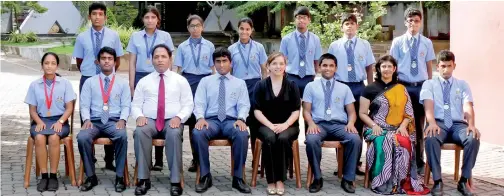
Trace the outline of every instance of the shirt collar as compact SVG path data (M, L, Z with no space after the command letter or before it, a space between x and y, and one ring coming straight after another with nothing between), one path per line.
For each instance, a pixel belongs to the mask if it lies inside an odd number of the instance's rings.
M158 30L157 28L156 28L153 35L151 36L150 36L147 34L145 29L142 30L143 36L151 37L157 34Z
M328 80L323 77L321 77L321 79L325 86L326 85L327 81L331 81L330 82L332 86L334 82L334 78L333 78L329 80Z
M102 36L104 32L104 29L107 27L104 26L101 30L100 32ZM91 28L92 32L93 30L93 34L94 36L96 32L99 32L97 31L92 27Z
M439 77L440 81L443 83L446 81L448 81L448 84L452 84L453 82L453 76L451 77L447 80L440 76Z
M108 76L104 75L103 72L100 72L100 78L101 76L102 80L106 80L104 79L107 78L111 79L114 74L115 76L115 72L113 72Z
M247 43L243 43L240 41L238 41L239 46L243 46L241 47L246 48L250 43L251 45L252 40L251 37Z
M351 39L353 43L356 43L357 37L356 35L351 38ZM342 39L344 42L345 44L349 39L345 36L343 36Z
M44 81L44 76L43 76L37 80L37 84L38 83L42 84ZM56 82L58 82L59 83L61 79L61 77L57 76L55 76Z
M200 40L199 43L202 44L203 44L203 43L205 39L203 37L195 38L189 37L187 41L188 41L188 45L189 45L193 44L191 43L191 39L199 39Z
M298 38L302 33L305 37L307 37L309 32L307 29L307 31L303 33L299 32L296 28L295 33Z
M406 33L406 35L408 40L411 40L412 37L416 37L415 38L418 42L419 36L420 33L415 33L417 34L413 36L408 30Z
M171 74L171 70L169 69L166 70L166 71L161 74L164 74L165 77L169 76ZM159 76L160 73L156 71L155 74L156 72L156 76Z
M228 79L231 79L231 75L229 71L227 74L223 75L224 76ZM222 75L221 75L217 73L217 74L214 75L218 76L219 79Z

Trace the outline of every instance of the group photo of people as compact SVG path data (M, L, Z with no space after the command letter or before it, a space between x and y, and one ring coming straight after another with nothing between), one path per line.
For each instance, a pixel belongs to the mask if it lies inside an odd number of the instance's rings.
M455 78L456 54L448 49L434 53L433 41L421 33L424 18L422 10L411 7L404 12L404 25L407 30L393 39L388 54L376 58L369 40L359 37L359 17L352 13L344 13L340 16L342 37L333 39L325 54L318 35L309 29L312 17L309 7L297 6L293 14L295 30L282 37L279 48L268 54L264 43L253 39L254 21L248 17L238 19L238 41L228 47L217 47L203 36L205 21L196 14L170 20L185 20L189 37L176 46L169 32L160 29L161 15L157 7L147 6L140 15L144 28L132 34L124 52L118 33L106 26L107 6L102 3L91 3L87 16L92 26L77 35L72 55L75 59L81 75L78 89L73 89L69 80L57 73L60 65L58 54L46 52L40 61L43 75L31 83L24 101L29 107L31 122L30 135L34 140L36 163L42 175L36 186L39 192L60 190L57 174L60 157L60 140L73 136L79 153L76 163L80 162L85 177L78 187L81 192L88 192L100 184L96 171L97 158L94 145L99 138L108 138L112 144L104 146L105 168L115 174L114 191L120 193L128 189L134 189L134 195L145 195L153 191L151 171L169 170L169 183L165 186L172 195L181 195L190 187L197 193L203 194L213 186L211 150L214 140L227 140L232 160L230 186L241 194L288 195L291 187L284 184L293 168L292 163L301 156L306 158L308 164L300 164L302 169L308 168L310 176L301 180L311 195L335 185L325 183L321 167L324 141L337 141L340 146L336 151L343 156L342 163L331 162L335 176L342 176L336 188L350 194L359 193L356 187L363 186L376 194L443 195L442 159L441 152L444 143L454 143L463 149L460 177L455 184L459 195L473 196L472 173L479 150L481 133L476 124L470 85L462 78ZM251 188L250 174L262 171L268 186L263 190ZM129 53L127 78L116 73L125 52ZM189 163L183 163L183 142L190 143L191 158ZM127 162L129 138L134 147L134 162ZM79 110L75 114L76 133L70 133L70 120L75 109ZM187 172L198 172L196 181L183 180ZM301 152L293 153L293 145L297 140L303 147ZM254 160L247 160L249 148L254 155ZM356 180L356 176L365 176L364 184ZM164 140L163 145L152 145L159 139ZM254 163L259 165L259 171L253 168ZM431 185L427 176L433 176ZM190 140L184 142L184 135Z

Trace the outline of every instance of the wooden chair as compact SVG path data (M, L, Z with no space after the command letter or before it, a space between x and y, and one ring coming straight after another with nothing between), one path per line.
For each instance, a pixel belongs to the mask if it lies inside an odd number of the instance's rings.
M458 181L459 179L460 165L460 155L462 150L463 152L463 147L460 146L452 143L446 143L441 146L441 150L454 150L455 154L454 171L454 181ZM425 164L425 168L424 172L425 172L424 184L426 185L430 184L429 183L431 172L430 168L427 161ZM469 184L471 187L472 189L473 185L473 181L471 176L471 179L468 179Z
M253 157L253 165L252 174L251 185L252 187L256 187L257 179L257 173L259 165L259 161L261 157L262 143L259 139L256 139L255 144L255 148ZM301 188L301 178L300 167L299 146L298 141L297 139L293 141L292 146L293 162L295 169L296 180L296 184L297 188ZM265 167L261 166L261 177L264 173L264 168ZM290 170L290 177L292 180L292 167L291 165L289 172Z
M113 145L112 141L108 138L99 138L93 141L93 146L94 144L103 145ZM79 187L81 185L84 179L84 166L83 161L81 156L79 178L77 183ZM129 186L129 179L128 166L127 157L125 161L124 176L124 181L126 186ZM94 150L94 145L93 147L93 152Z
M340 178L341 179L343 175L343 152L344 148L342 144L338 141L325 141L322 143L322 147L325 148L333 148L337 149L337 153L338 173L338 178ZM307 181L306 185L308 189L310 185L313 181L313 174L310 165L308 165L307 180Z
M209 145L210 146L232 146L232 142L226 139L217 139L215 140L210 140ZM233 152L231 149L231 176L235 175L234 174L234 170L233 167L234 165ZM199 165L197 165L196 180L196 184L199 184L200 174L200 169ZM245 167L245 163L243 166L243 179L246 183L246 176Z
M70 121L69 128L70 126L70 135L60 140L60 145L63 144L65 148L64 147L65 163L65 175L69 177L71 182L72 186L76 186L75 167L74 157L73 144L73 121L75 106L75 100L72 101L74 107L71 114L69 119ZM30 176L32 164L33 152L34 145L35 141L30 135L28 138L26 152L25 172L24 179L24 189L29 187ZM40 176L40 168L35 159L36 173L36 177ZM34 121L30 117L30 122ZM46 126L51 126L50 124Z
M137 182L138 184L138 178L137 180L138 174L138 163L136 162L134 170L134 174L133 181L131 184L131 186L136 186ZM163 139L153 139L152 141L152 145L155 146L165 146L165 140ZM182 189L183 187L184 189L184 182L183 169L181 169L181 174L180 172L181 177L181 181L180 181Z
M366 158L365 174L364 183L364 188L368 188L369 186L369 172L368 167L367 156L365 156ZM371 143L370 142L366 142L367 146L366 150L367 149L369 149Z

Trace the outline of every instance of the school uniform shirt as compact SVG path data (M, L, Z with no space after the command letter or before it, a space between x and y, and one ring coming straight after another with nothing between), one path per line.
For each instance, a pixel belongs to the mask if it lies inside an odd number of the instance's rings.
M463 105L469 102L473 102L473 98L471 90L469 86L466 81L457 79L452 77L447 80L441 77L437 77L429 80L423 83L422 89L420 93L420 103L423 104L425 100L432 100L434 103L434 115L435 119L444 120L444 113L445 111L444 106L443 87L444 87L443 83L448 80L450 89L450 103L448 108L451 112L451 117L453 121L464 121L464 116Z
M95 60L99 50L95 51L95 47L93 43L96 45L96 32L92 27L77 36L72 57L79 58L83 59L82 63L80 67L81 74L84 76L92 76L96 75L96 67ZM110 47L114 49L117 57L123 56L122 45L118 33L104 26L100 32L101 45L100 49L106 46Z
M136 55L136 72L154 72L155 70L152 63L153 58L151 49L155 46L160 44L164 44L173 52L175 49L171 36L168 32L156 29L153 35L148 35L144 28L144 30L133 33L130 39L126 50L132 54L132 55Z
M102 72L100 74L92 77L85 81L80 96L80 106L81 116L83 121L90 119L92 120L96 119L100 119L103 111L103 105L104 105L102 93L100 85L100 78L105 89L105 77L109 78L109 82L111 90L108 102L108 106L109 116L113 118L118 118L127 121L130 114L131 102L131 95L129 86L128 82L120 77L113 73L106 77ZM112 80L114 75L116 75L114 82L112 85Z
M201 43L194 45L190 43L190 38L180 44L178 48L177 53L175 57L174 65L182 68L182 72L191 74L200 75L204 75L213 73L211 67L214 67L212 55L215 50L215 46L209 41L201 37ZM194 60L199 61L197 67ZM199 51L200 47L201 49L200 53Z
M354 65L356 80L359 82L363 81L367 79L367 75L366 68L376 62L369 41L365 40L355 36L351 39L354 44L350 45L353 49L354 53ZM347 37L343 37L331 43L327 53L333 54L337 59L337 70L335 76L336 80L346 82L354 82L350 81L348 76L349 72L348 67L349 65L346 51L347 43L349 39Z
M65 109L65 104L76 99L76 94L73 89L71 83L67 79L57 76L56 76L51 85L44 85L44 80L42 77L32 82L29 87L27 94L25 98L25 103L30 104L28 105L36 106L38 115L41 117L46 117L59 116L63 115ZM51 106L49 110L47 108L45 93L44 87L45 89L46 87L47 95L50 98L53 85L54 87ZM47 115L49 111L50 115Z
M390 53L396 60L398 64L398 78L402 81L408 82L410 83L424 81L428 79L427 67L426 63L430 61L435 60L435 53L433 47L432 41L426 37L418 33L413 36L408 32L393 39L391 46ZM412 62L411 64L410 48L407 43L413 44L412 38L414 37L419 43L417 58L418 60L417 68L418 66L418 74L414 76L411 73Z
M284 54L288 59L288 64L286 70L287 73L297 75L299 74L300 60L298 45L296 42L296 36L300 45L301 43L301 34L297 29L282 38L280 46L280 52ZM303 33L305 36L305 40L307 43L305 61L306 71L306 75L316 75L315 70L314 60L318 60L322 54L322 49L319 37L311 32L307 31Z
M231 64L232 68L232 75L236 77L244 80L262 78L261 69L261 65L265 64L267 60L267 56L263 45L260 43L250 39L248 43L243 44L239 41L228 47L228 49L232 55L232 60Z
M225 106L226 116L245 120L248 116L251 105L250 104L248 90L245 81L235 77L229 73L225 75L224 83L225 85ZM220 77L223 75L215 74L203 78L200 82L196 91L194 102L195 105L194 112L196 119L212 117L218 115L219 99Z
M182 123L186 122L189 117L190 117L194 107L191 89L188 82L184 77L169 70L164 73L163 79L165 88L165 114L164 119L170 119L176 116L180 118ZM159 72L153 72L140 80L135 90L134 97L132 103L131 115L135 121L138 117L142 116L153 119L157 119L158 103L160 76Z
M312 117L315 122L337 120L346 123L348 122L348 116L345 109L345 105L352 104L355 100L351 91L351 90L348 86L333 79L329 80L322 78L317 78L306 86L303 97L303 101L307 102L312 104L312 112L311 110ZM326 86L327 81L331 82L331 86L335 85L334 86L331 93L330 106L331 109L330 120L325 119L325 116L327 108L325 106L325 96L323 87L327 89Z

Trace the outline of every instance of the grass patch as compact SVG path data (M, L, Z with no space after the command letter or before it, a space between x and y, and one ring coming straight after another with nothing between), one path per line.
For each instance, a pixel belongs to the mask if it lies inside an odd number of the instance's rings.
M1 45L16 46L32 46L45 44L50 43L46 41L32 42L17 43L6 41L1 41Z
M61 46L55 47L48 49L48 52L53 52L57 54L72 54L74 49L74 46L67 45L65 46Z

